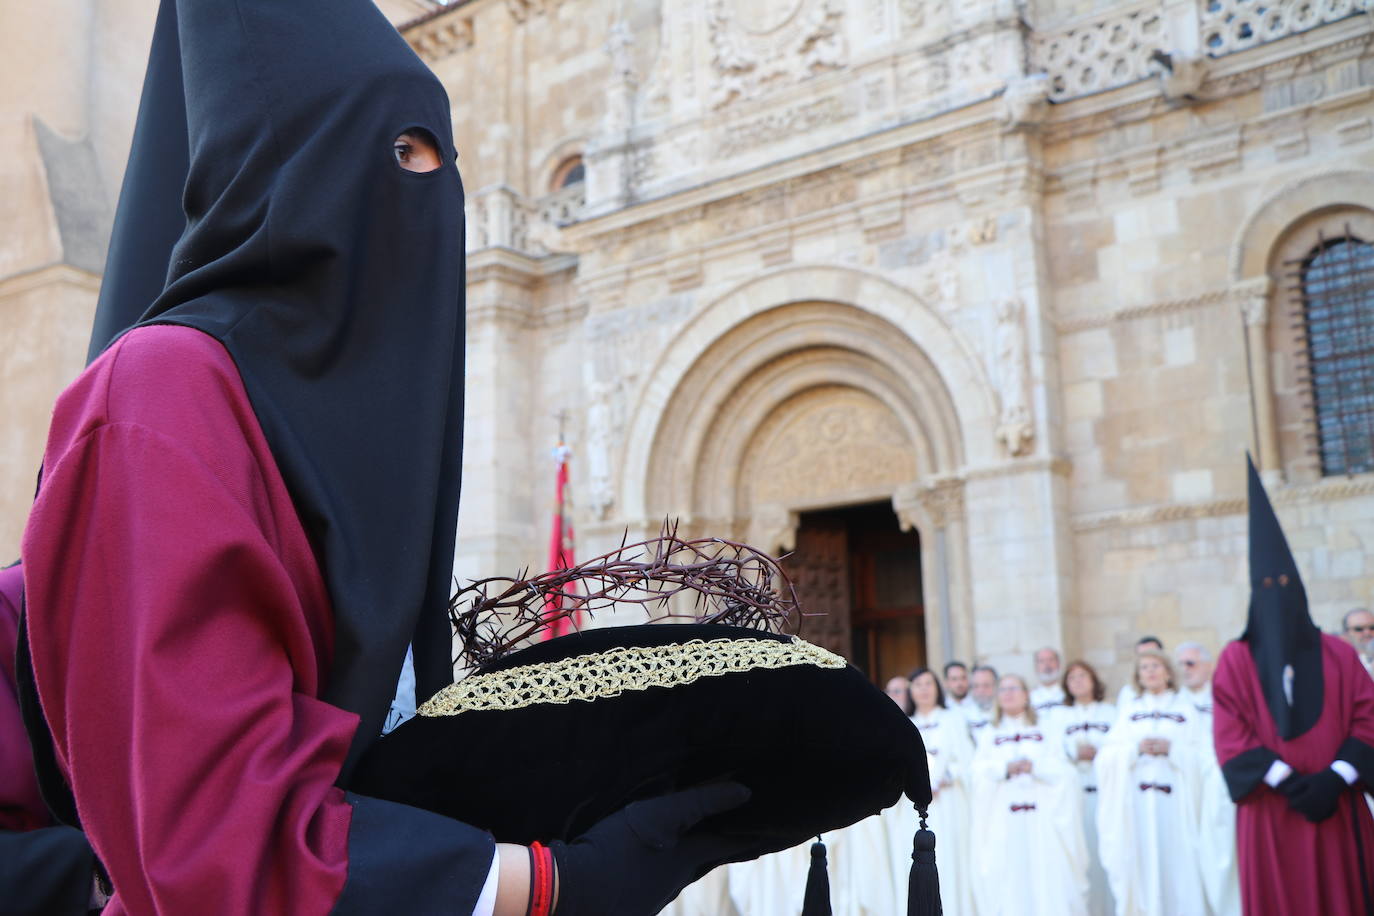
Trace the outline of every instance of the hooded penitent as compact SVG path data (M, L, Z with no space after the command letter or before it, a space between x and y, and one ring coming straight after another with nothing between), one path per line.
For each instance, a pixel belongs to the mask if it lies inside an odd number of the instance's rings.
M1246 629L1241 637L1253 656L1263 695L1280 737L1288 741L1312 729L1322 712L1323 686L1321 633L1309 615L1306 593L1295 562L1253 463L1248 461L1250 602Z
M159 19L92 342L92 356L132 322L192 326L218 339L232 356L319 560L335 611L335 651L324 699L363 717L341 782L364 746L379 732L408 645L413 643L419 701L451 681L450 632L446 617L459 491L463 390L463 192L455 165L448 100L441 85L369 0L165 1ZM401 132L419 128L436 139L444 167L428 173L405 172L393 160L392 142Z

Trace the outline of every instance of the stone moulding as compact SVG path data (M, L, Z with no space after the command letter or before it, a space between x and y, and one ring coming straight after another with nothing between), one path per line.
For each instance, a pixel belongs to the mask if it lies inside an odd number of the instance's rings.
M1156 317L1224 304L1232 300L1241 301L1244 295L1233 288L1209 291L1190 297L1125 307L1097 315L1074 316L1057 320L1054 324L1060 333L1069 334L1110 326L1115 323Z
M1184 520L1241 515L1246 512L1246 500L1241 498L1151 506L1078 515L1071 517L1071 528L1076 533L1128 526L1155 525ZM1374 495L1374 473L1346 478L1333 478L1310 484L1278 487L1270 491L1270 498L1276 506L1308 506L1348 499Z

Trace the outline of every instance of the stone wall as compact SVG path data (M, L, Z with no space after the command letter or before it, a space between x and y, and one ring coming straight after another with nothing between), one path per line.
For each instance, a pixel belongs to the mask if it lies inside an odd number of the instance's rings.
M905 0L465 0L440 9L416 0L389 0L388 13L449 88L468 199L468 413L457 573L464 578L543 564L559 428L572 447L578 551L587 556L678 516L686 529L787 547L803 511L881 498L920 536L932 662L956 655L1026 671L1033 648L1049 642L1092 659L1120 683L1140 632L1216 645L1239 631L1245 604L1243 452L1255 453L1302 562L1317 619L1326 625L1374 591L1365 556L1374 529L1374 478L1322 479L1307 442L1311 419L1299 373L1284 265L1336 220L1374 221L1374 58L1364 0L1325 5L1315 18L1286 0L1261 24L1233 4L1175 0L918 3ZM80 368L103 252L98 230L114 203L138 92L153 4L125 0L130 16L85 0L63 0L36 27L29 7L4 8L0 34L39 36L0 64L6 94L0 192L19 203L0 239L0 401L8 422L1 441L0 550L15 549L53 395ZM586 182L557 190L552 180L572 157L583 158ZM83 160L98 182L73 183Z

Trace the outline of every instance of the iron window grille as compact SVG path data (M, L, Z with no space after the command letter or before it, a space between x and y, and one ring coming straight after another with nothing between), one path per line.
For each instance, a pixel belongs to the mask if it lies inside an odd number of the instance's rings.
M1347 223L1341 236L1329 239L1319 233L1318 242L1305 257L1288 263L1287 279L1299 305L1293 327L1299 338L1297 367L1298 379L1307 392L1306 409L1312 420L1309 439L1318 458L1323 476L1350 475L1374 471L1374 245L1355 236Z

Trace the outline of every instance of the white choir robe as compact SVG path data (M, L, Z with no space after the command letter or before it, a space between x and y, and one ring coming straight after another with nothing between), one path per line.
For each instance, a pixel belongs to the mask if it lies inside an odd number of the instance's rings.
M810 849L814 840L809 840L797 846L748 861L728 864L725 868L729 902L741 916L787 916L801 912L810 861ZM835 916L850 916L837 911Z
M1017 716L983 728L973 762L972 815L973 846L976 850L973 882L977 916L1086 916L1088 858L1083 832L1079 781L1075 769L1065 760L1058 735ZM1006 777L1007 765L1017 757L1031 760L1032 773Z
M1058 682L1047 685L1039 686L1031 690L1029 695L1030 705L1036 709L1038 716L1042 716L1046 711L1061 706L1065 703L1066 697L1062 688Z
M979 745L980 736L991 723L992 710L983 710L975 703L963 712L966 720L970 738L975 748Z
M1197 691L1183 689L1182 694L1193 706L1198 715L1198 729L1200 744L1204 749L1203 778L1200 807L1199 860L1205 892L1212 916L1240 916L1241 911L1238 878L1236 839L1236 806L1231 800L1214 751L1212 733L1213 700L1210 681Z
M973 913L972 878L969 867L970 785L974 747L969 735L967 719L961 712L937 708L929 717L918 713L911 719L920 732L928 754L932 790L937 790L928 811L928 824L937 836L936 856L943 912L948 916L964 916ZM886 819L892 860L904 864L896 876L904 892L897 898L904 901L909 875L913 837L918 825L918 818L911 803Z
M1109 885L1098 854L1096 814L1097 810L1097 785L1093 761L1078 761L1079 744L1087 744L1096 749L1101 747L1116 718L1116 707L1109 703L1094 702L1084 705L1076 703L1056 710L1054 724L1061 735L1065 755L1078 773L1082 792L1084 829L1089 859L1089 911L1096 916L1108 916L1113 910Z
M1172 690L1159 694L1129 695L1095 760L1098 789L1098 829L1100 857L1109 879L1118 916L1202 916L1208 911L1199 863L1200 806L1205 748L1199 738L1199 718L1191 701ZM1170 745L1168 756L1140 755L1139 744L1145 738L1168 738Z
M661 916L741 916L730 900L728 884L728 865L714 869L686 888L661 912Z
M868 817L850 826L825 835L829 868L832 908L834 916L884 916L906 912L907 877L910 860L910 839L903 861L893 861L886 820L902 817L905 810L910 809L914 818L914 809L904 795L897 803L879 814Z

